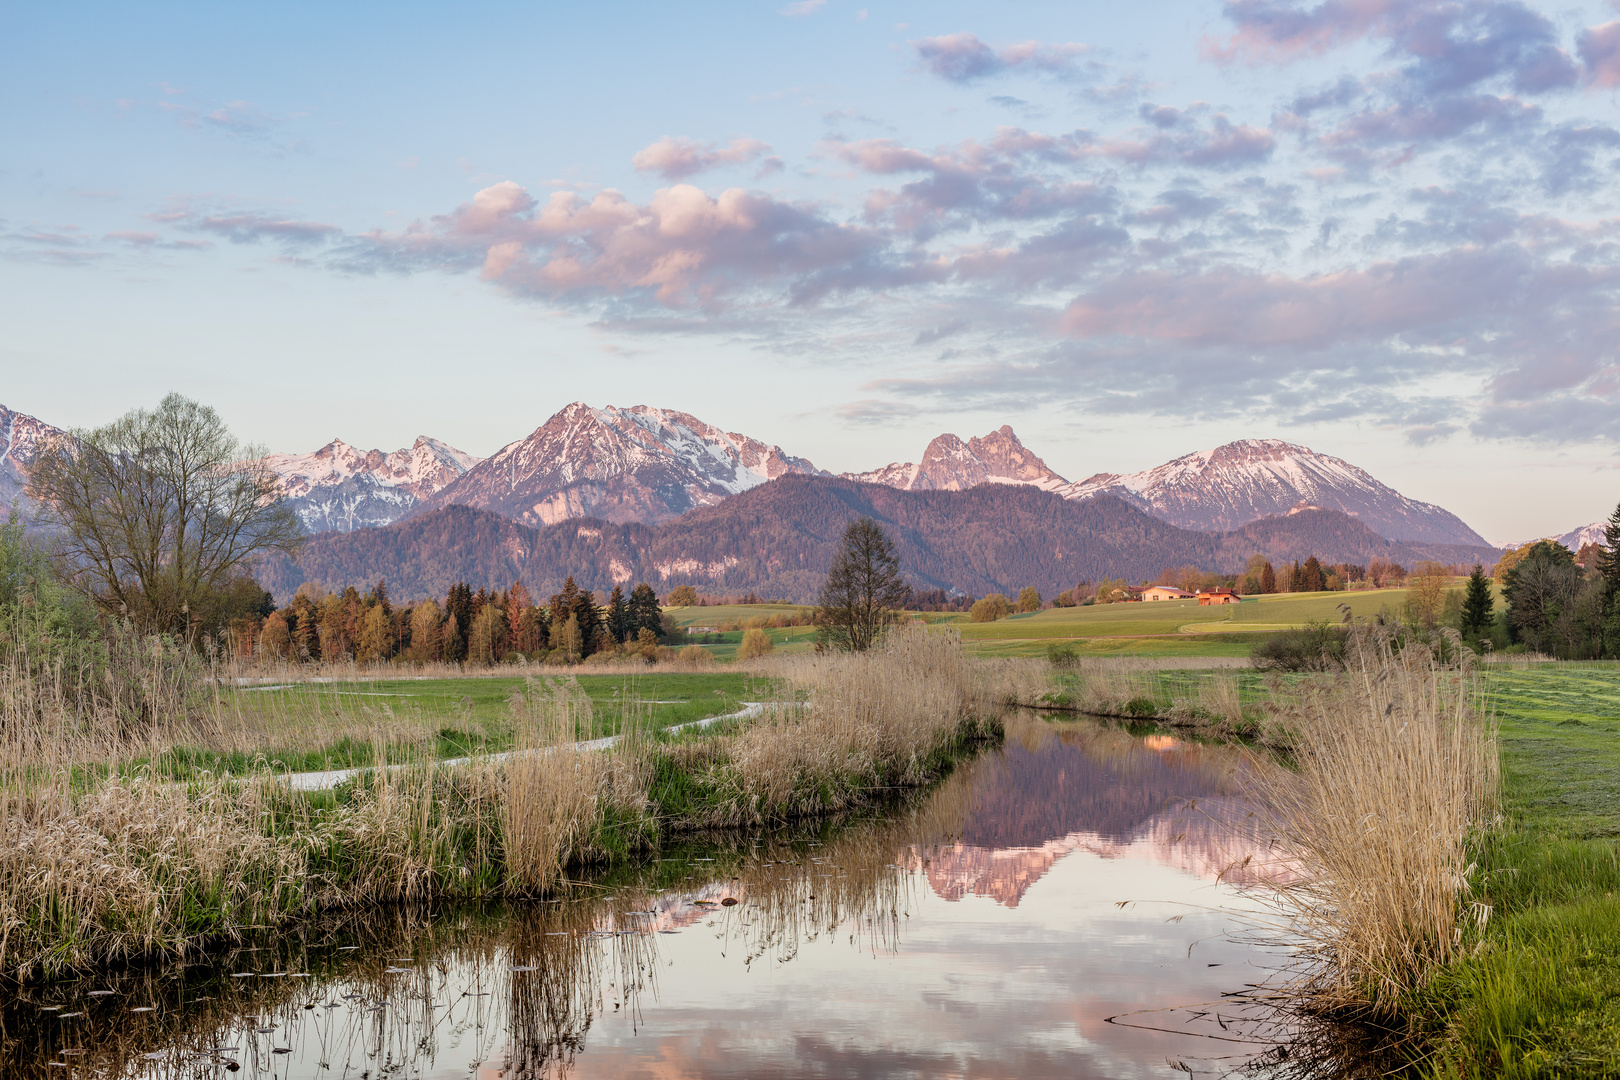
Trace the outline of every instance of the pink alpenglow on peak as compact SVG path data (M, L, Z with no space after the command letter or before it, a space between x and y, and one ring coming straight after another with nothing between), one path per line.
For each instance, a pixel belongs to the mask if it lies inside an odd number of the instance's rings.
M338 438L318 450L304 454L274 454L264 459L280 479L282 492L311 531L342 531L393 523L420 501L438 491L483 460L432 438L420 435L411 447L389 452L357 449Z
M1277 439L1245 439L1181 457L1150 470L1131 474L1100 473L1059 490L1066 498L1086 498L1100 494L1114 495L1181 528L1210 531L1234 529L1256 520L1315 507L1349 513L1385 539L1485 546L1486 541L1454 515L1438 506L1407 498L1346 461Z
M965 443L954 434L942 434L929 443L920 463L897 463L868 472L842 474L848 479L910 490L963 490L987 483L1029 485L1048 491L1056 491L1068 486L1068 482L1049 468L1044 461L1021 443L1008 424L984 436L971 438Z
M61 429L40 420L30 415L0 406L0 521L14 500L23 500L27 479L27 468L34 459L42 443L64 433Z
M494 511L536 527L578 517L596 517L615 522L658 523L699 506L707 506L788 473L822 474L810 462L748 436L725 431L684 412L647 406L595 408L579 401L565 407L527 437L506 446L424 503L424 508L456 504Z

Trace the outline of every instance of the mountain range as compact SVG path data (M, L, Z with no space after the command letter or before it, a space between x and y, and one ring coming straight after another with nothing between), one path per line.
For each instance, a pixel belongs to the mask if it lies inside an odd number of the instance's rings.
M509 444L424 499L416 513L452 504L495 511L524 524L542 526L574 518L591 517L613 522L659 523L698 507L708 506L788 473L818 473L811 463L744 435L725 432L686 413L643 406L595 408L578 401L565 407L523 440Z
M317 532L380 525L450 504L491 510L537 528L578 517L657 524L789 474L829 476L808 460L741 433L724 431L687 413L645 406L597 408L575 401L527 436L483 460L422 436L410 451L362 453L337 440L311 455L275 455L271 460L308 526ZM842 478L908 490L962 490L987 483L1032 487L1078 501L1108 492L1182 529L1225 531L1262 518L1312 507L1344 511L1388 539L1487 547L1480 535L1444 508L1408 498L1347 461L1276 439L1247 439L1181 457L1151 470L1130 474L1100 473L1074 483L1057 474L1006 425L982 437L939 436L929 443L918 462L895 463Z
M808 603L817 593L847 523L859 516L872 517L893 537L905 576L917 587L1012 595L1027 584L1049 597L1086 579L1152 577L1167 567L1186 564L1231 572L1258 551L1278 562L1317 557L1364 564L1378 555L1409 565L1428 559L1447 563L1493 561L1497 553L1488 547L1391 542L1341 511L1314 509L1248 523L1240 529L1216 533L1180 529L1111 494L1072 500L1031 486L980 485L966 490L906 490L833 477L790 474L657 525L575 518L537 529L490 511L449 504L382 528L314 535L296 562L280 561L261 569L260 580L283 600L307 580L337 586L386 580L395 597L437 596L458 580L493 589L521 580L534 596L555 593L569 575L581 586L603 592L621 583L646 581L660 591L690 583L709 593L756 594Z
M582 571L589 562L592 588L628 579L803 598L824 571L837 533L858 507L905 530L916 584L979 593L1035 584L1045 592L1103 576L1142 578L1184 561L1219 570L1255 551L1360 562L1379 554L1400 560L1489 561L1492 554L1481 536L1443 508L1404 496L1348 462L1278 439L1245 439L1132 474L1100 473L1072 483L1022 444L1010 426L965 440L948 433L931 440L918 460L837 477L769 442L713 426L685 412L651 407L595 407L575 401L525 437L482 459L424 435L400 451L362 450L338 439L308 454L275 454L266 460L312 534L301 569L276 569L278 591L305 578L327 582L388 578L390 585L440 593L439 580L549 580L554 569ZM25 414L0 408L7 449L0 461L0 496L17 496L37 442L58 429ZM496 518L444 513L457 506ZM347 545L333 536L372 533Z

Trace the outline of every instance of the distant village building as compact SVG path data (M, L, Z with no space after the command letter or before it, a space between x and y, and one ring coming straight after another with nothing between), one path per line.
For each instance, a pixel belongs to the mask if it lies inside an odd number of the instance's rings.
M1214 588L1200 591L1197 595L1199 606L1211 606L1240 603L1242 597L1232 590L1224 588Z
M1145 601L1159 601L1192 599L1194 594L1172 586L1157 585L1143 590L1141 598Z

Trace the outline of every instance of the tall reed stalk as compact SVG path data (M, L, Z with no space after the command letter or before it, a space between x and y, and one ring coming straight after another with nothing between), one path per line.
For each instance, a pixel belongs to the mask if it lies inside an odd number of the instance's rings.
M1277 896L1313 965L1301 989L1324 1010L1365 1009L1386 1014L1459 951L1470 923L1481 924L1489 911L1470 902L1473 845L1495 822L1499 774L1494 721L1475 712L1475 676L1467 666L1444 666L1422 645L1397 651L1378 627L1354 632L1346 674L1302 685L1285 718L1293 733L1297 772L1271 771L1267 798L1275 831L1301 878L1278 888Z

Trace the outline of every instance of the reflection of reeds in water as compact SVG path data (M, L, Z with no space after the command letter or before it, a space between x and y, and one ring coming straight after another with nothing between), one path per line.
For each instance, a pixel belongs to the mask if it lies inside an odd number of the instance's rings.
M276 939L263 950L229 956L223 970L138 971L92 984L116 988L117 996L92 1001L89 1019L65 1023L46 1019L38 1005L66 1003L73 1012L86 1001L78 991L34 990L0 1015L0 1076L43 1075L64 1045L90 1049L78 1063L106 1076L183 1075L199 1061L239 1060L245 1069L269 1067L271 1045L291 1047L300 1062L326 1061L339 1076L343 1067L411 1070L428 1067L445 1032L486 1027L473 1051L509 1079L558 1076L581 1049L593 1019L618 1008L633 1015L657 983L659 931L713 925L752 957L788 961L804 942L847 932L863 949L895 950L916 880L899 869L897 855L920 843L931 850L959 833L972 796L969 785L948 782L912 806L834 831L825 842L733 838L733 850L711 849L716 862L694 863L687 883L668 890L645 886L662 873L654 863L612 891L578 890L567 900L489 909L406 907L337 915ZM232 978L231 971L309 972L312 978ZM240 1046L240 1054L210 1056L208 1050ZM151 1003L153 1013L131 1014L128 1007ZM351 943L362 946L351 954L334 946ZM275 1027L273 1037L256 1034L259 1026Z

